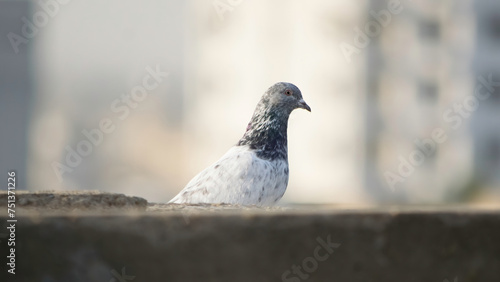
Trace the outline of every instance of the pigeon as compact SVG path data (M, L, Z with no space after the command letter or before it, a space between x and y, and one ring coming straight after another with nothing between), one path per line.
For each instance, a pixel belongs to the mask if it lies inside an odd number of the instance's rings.
M263 95L257 106L242 138L224 155L216 162L195 176L178 195L173 198L169 203L183 204L227 204L240 205L271 206L280 200L284 194L288 184L289 172L287 148L287 127L289 116L294 109L301 108L310 112L311 108L307 104L302 97L301 91L294 84L283 82L278 82L269 88Z

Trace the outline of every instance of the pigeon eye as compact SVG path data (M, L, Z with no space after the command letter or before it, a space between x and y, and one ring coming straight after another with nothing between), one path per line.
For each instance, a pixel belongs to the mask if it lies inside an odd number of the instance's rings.
M290 89L286 89L288 90L285 90L284 94L288 96L291 96L292 95L292 91Z

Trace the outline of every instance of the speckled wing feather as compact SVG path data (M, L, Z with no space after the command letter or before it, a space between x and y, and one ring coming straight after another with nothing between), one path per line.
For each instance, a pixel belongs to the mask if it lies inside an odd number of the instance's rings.
M286 189L288 182L288 163L286 159L267 160L259 158L254 150L252 150L247 146L235 146L230 149L221 159L201 172L193 178L179 194L170 201L170 203L226 203L246 205L256 205L260 206L271 205L278 201L283 195Z

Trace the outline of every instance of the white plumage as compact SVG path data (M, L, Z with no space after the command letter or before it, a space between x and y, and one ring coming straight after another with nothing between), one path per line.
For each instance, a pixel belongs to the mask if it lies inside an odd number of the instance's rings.
M229 203L233 204L267 206L272 205L280 199L285 192L288 182L288 164L287 160L278 159L274 160L267 160L259 158L248 146L234 146L219 160L195 176L178 195L171 200L170 203Z

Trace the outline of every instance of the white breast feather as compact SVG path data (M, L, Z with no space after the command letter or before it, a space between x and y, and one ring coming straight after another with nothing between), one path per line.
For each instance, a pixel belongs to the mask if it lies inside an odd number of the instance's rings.
M170 201L170 203L226 203L233 204L266 206L271 205L278 201L283 195L286 189L288 182L288 164L286 160L278 160L270 161L258 158L254 151L252 151L246 146L235 146L230 149L221 159L201 172L193 178L179 194Z

